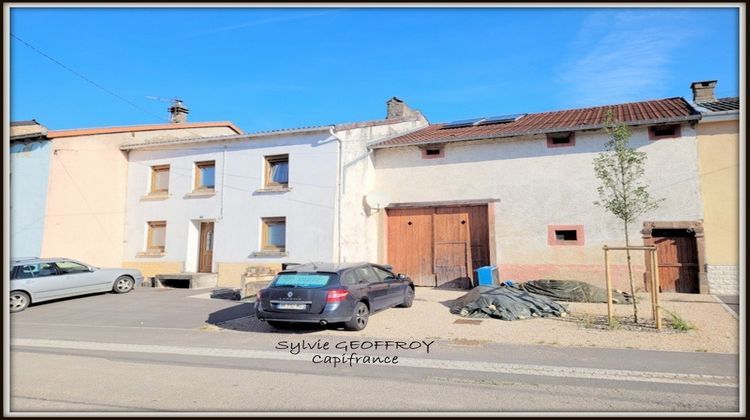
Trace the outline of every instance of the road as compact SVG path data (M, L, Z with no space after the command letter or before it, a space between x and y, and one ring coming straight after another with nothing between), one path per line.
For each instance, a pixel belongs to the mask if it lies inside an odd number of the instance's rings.
M225 300L191 298L197 291L181 290L138 289L127 295L95 295L34 306L11 317L9 411L14 412L246 412L613 412L739 412L738 355L693 353L454 342L415 336L412 343L388 343L389 348L371 349L351 348L372 345L386 346L387 339L322 334L318 327L286 332L275 331L247 316L249 305ZM363 357L391 357L386 363L370 364ZM359 357L356 362L332 362L345 354ZM245 325L241 330L219 328L228 325Z

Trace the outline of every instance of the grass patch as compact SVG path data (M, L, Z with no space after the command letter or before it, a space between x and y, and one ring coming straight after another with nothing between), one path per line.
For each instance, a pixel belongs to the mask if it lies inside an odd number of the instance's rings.
M662 308L669 316L670 318L669 322L671 327L676 330L681 331L687 331L695 329L695 327L675 312L670 311Z
M612 319L608 321L607 329L613 330L617 330L621 328L622 324L620 322L617 317L612 317Z

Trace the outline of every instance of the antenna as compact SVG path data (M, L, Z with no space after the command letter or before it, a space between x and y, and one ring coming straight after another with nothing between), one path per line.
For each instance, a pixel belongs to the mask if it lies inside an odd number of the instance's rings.
M168 110L170 113L172 122L185 122L187 119L188 110L185 106L182 99L175 97L170 99L151 95L147 95L146 98L149 99L167 103L171 104Z

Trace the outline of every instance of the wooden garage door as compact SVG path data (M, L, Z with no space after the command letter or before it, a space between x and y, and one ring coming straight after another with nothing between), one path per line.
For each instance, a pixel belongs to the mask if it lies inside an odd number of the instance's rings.
M432 226L432 216L434 212L434 208L417 208L413 209L387 209L388 225L388 262L396 272L406 274L419 286L435 286L435 276L433 271Z
M657 255L659 267L659 274L660 292L699 293L699 269L696 242L694 234L688 232L684 229L655 229L652 234L657 250Z
M416 285L467 288L471 287L476 268L489 264L489 241L487 205L480 206L444 207L434 207L407 209L391 209L387 210L388 220L388 261L396 271L410 276Z

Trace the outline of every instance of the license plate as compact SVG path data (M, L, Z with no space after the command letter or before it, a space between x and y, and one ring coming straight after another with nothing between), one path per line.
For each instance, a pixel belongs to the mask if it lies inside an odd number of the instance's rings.
M279 309L302 310L306 309L306 305L304 304L293 304L281 303L277 305L278 310Z

